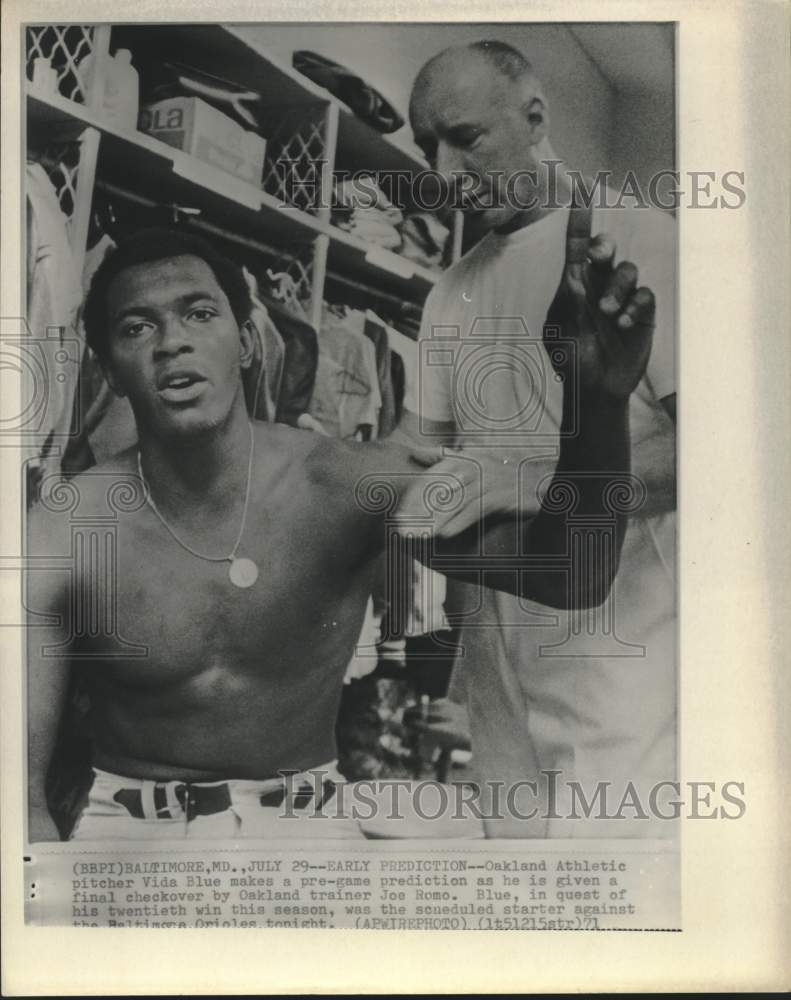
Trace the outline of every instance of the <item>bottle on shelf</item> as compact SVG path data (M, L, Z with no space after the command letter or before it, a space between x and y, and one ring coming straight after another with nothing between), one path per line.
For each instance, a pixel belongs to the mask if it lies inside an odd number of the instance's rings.
M102 107L104 116L116 126L136 130L139 105L139 76L131 61L131 52L127 49L118 49L114 56L109 56L107 62ZM89 54L78 65L78 74L83 90L87 93L91 86L94 63L94 54Z
M37 88L50 93L57 93L58 88L57 73L47 57L42 56L36 58L33 63L33 84Z

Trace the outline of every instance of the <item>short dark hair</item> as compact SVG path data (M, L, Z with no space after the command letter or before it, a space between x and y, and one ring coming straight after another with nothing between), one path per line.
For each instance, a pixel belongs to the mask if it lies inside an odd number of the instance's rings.
M108 288L116 276L128 267L180 256L193 256L203 260L213 272L218 284L227 297L235 319L240 326L249 318L252 306L249 288L241 269L201 237L185 230L163 227L153 227L140 230L111 250L105 257L93 276L84 304L82 315L87 343L98 357L106 355L108 326L107 305Z

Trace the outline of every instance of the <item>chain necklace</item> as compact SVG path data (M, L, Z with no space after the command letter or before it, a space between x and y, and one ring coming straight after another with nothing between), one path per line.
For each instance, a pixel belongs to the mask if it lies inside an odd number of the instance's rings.
M143 484L146 502L174 540L185 550L196 557L209 562L229 562L229 579L237 588L249 588L256 582L259 572L257 564L249 558L237 558L237 553L244 531L248 511L251 488L254 453L254 435L252 423L249 423L250 441L246 489L241 523L235 543L230 553L222 556L210 556L199 552L183 541L160 512L153 499L150 487L143 473L140 449L137 453L137 466L139 476Z

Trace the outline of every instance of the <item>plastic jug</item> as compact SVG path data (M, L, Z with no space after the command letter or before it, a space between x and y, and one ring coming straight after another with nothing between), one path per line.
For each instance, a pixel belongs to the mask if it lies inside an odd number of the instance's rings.
M34 60L33 67L33 81L34 86L42 90L52 93L58 93L58 83L57 72L52 66L49 59L45 57L39 57Z
M131 61L131 52L127 49L118 49L114 56L108 57L105 73L105 84L102 102L102 117L117 127L136 130L139 102L139 76ZM91 83L91 77L95 58L90 54L79 63L78 72L81 85L86 92Z

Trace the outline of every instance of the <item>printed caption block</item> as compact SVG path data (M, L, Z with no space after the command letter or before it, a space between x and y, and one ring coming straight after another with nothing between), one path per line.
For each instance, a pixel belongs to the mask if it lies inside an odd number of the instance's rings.
M26 921L37 925L136 928L312 928L603 931L680 931L679 853L671 842L607 841L500 842L486 850L428 847L370 849L326 847L276 849L253 845L185 852L183 844L161 845L157 853L134 847L71 851L53 850L32 854L26 864Z

